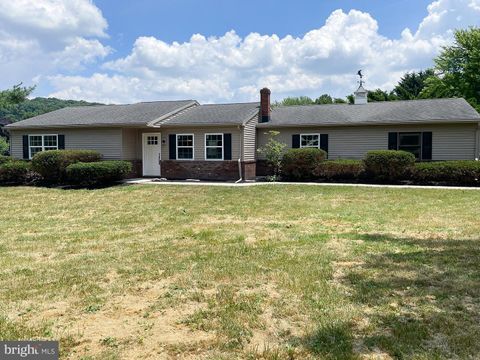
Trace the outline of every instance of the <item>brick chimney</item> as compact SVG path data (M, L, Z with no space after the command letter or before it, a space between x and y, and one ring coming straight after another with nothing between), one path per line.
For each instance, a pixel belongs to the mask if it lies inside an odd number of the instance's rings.
M270 96L271 92L268 88L264 88L260 90L260 121L261 123L268 122L270 121L271 113L270 100Z

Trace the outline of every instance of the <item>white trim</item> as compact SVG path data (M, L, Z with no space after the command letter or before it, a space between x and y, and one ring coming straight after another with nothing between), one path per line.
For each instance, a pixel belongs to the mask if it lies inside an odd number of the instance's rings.
M204 157L205 161L224 161L224 134L222 133L205 133L204 136ZM221 159L207 159L207 148L218 148L220 147L222 150L222 155ZM208 135L220 135L222 139L222 144L221 146L207 146L207 141L206 139Z
M44 137L47 136L55 136L56 138L56 145L55 150L59 150L58 149L58 134L28 134L28 150L29 160L31 160L32 159L31 150L32 147L37 148L42 148L41 152L45 151L45 144ZM30 137L32 137L33 136L40 136L42 139L42 145L40 146L31 146L30 143ZM48 148L53 148L53 146L48 146ZM55 149L48 149L50 150L54 150Z
M159 156L159 176L161 176L161 167L160 163L161 157L161 147L162 141L160 132L144 132L146 133L142 133L142 175L146 174L145 173L145 163L146 165L145 158L145 141L147 136L158 136L158 139L159 143L158 143L160 151Z
M191 101L185 105L172 111L157 118L151 121L150 121L145 125L148 127L152 127L156 128L157 127L161 127L162 124L157 124L158 122L163 121L174 115L175 115L180 112L188 109L193 106L198 106L200 105L196 100L192 100L194 101Z
M175 143L176 147L176 160L185 161L193 161L195 158L195 145L194 134L192 133L185 133L181 134L176 134L176 139ZM192 148L192 158L190 159L179 159L178 154L178 137L181 136L192 136L192 146L181 146L181 148Z
M302 136L310 136L314 135L318 136L318 146L316 148L320 149L320 133L302 133L304 134L300 134L300 140L299 138L300 145L299 143L300 148L315 148L315 146L302 146Z

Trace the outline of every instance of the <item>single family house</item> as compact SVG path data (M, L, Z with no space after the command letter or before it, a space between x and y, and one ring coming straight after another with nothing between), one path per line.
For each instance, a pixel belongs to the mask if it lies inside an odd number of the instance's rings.
M361 159L368 150L386 149L405 150L414 154L419 161L454 160L472 160L480 157L480 115L462 98L383 102L367 103L367 90L361 84L355 93L355 105L340 104L297 106L270 106L270 89L260 90L260 102L228 104L201 104L193 100L144 102L126 105L102 105L64 108L5 126L10 133L12 157L29 160L36 152L53 149L90 149L99 151L105 159L127 160L132 162L138 176L161 177L171 179L246 180L253 179L265 171L264 160L257 149L267 143L271 129L279 132L277 139L290 148L315 147L326 150L329 159Z

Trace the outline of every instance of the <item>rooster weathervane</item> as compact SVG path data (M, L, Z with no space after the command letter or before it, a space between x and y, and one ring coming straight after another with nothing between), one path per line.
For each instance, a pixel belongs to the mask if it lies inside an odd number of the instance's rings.
M362 74L362 70L359 70L357 73L357 74L360 78L359 84L361 85L359 86L363 86L364 82L363 79L364 75Z

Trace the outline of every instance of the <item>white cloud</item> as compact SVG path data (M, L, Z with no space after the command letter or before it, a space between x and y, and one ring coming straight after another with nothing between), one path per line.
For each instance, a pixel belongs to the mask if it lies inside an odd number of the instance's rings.
M104 18L100 10L93 4L91 0L70 0L66 1L62 0L0 0L0 19L4 27L11 29L15 33L33 36L39 39L46 38L51 41L60 42L79 36L87 36L106 37L107 22Z
M58 73L60 71L73 71L81 69L83 65L88 64L103 58L111 52L110 48L104 45L97 39L106 37L107 22L98 8L89 0L71 0L67 1L55 0L0 0L0 65L2 72L0 79L0 87L6 87L21 81L28 83L35 77Z
M49 78L55 90L52 96L120 103L147 100L181 98L194 98L206 102L220 102L257 100L258 89L268 85L277 99L291 95L303 95L316 96L326 92L338 97L351 93L355 85L355 72L361 68L367 75L367 87L391 88L405 71L421 69L432 65L432 60L442 46L451 42L454 29L480 24L480 0L438 0L428 5L428 14L414 31L406 29L396 38L388 38L380 35L377 22L370 14L355 10L347 12L336 10L329 16L324 25L307 33L300 38L252 33L243 38L231 31L222 36L207 38L197 33L184 43L168 43L154 37L138 37L129 55L103 64L101 71L89 77L60 75ZM91 43L86 52L91 54L102 53L100 48Z

